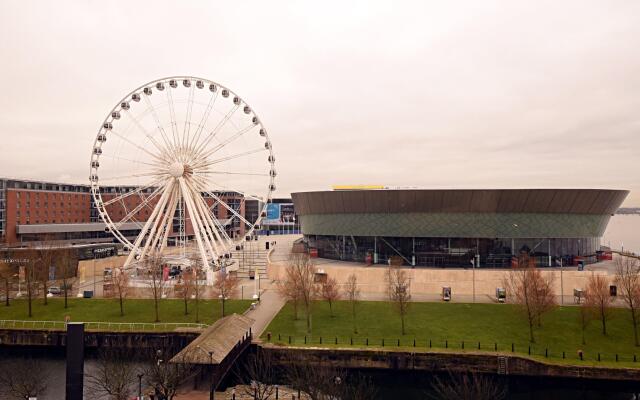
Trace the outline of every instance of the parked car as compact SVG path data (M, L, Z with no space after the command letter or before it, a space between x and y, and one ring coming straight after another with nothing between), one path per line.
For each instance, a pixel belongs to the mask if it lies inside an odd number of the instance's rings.
M60 287L58 286L52 286L48 288L48 293L52 295L58 295L62 292Z

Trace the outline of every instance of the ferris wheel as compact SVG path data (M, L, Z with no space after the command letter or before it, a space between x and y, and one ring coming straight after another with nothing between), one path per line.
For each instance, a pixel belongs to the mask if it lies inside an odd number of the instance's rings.
M253 109L240 97L229 89L209 80L187 76L177 76L152 81L135 89L120 100L108 114L97 133L92 149L90 169L91 190L95 208L106 227L130 252L125 263L125 268L154 254L183 260L196 254L212 278L213 269L220 266L231 257L231 251L251 236L266 213L266 206L275 188L275 159L267 131ZM248 213L249 203L255 212Z

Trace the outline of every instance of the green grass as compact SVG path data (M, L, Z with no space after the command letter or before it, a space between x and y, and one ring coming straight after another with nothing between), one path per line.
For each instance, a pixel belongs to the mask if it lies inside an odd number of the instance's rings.
M527 356L531 345L532 358L547 360L562 363L576 363L578 348L584 351L585 363L610 366L640 366L640 347L634 347L632 327L628 309L613 309L607 324L607 336L602 335L600 320L592 320L585 333L586 345L582 345L578 306L560 307L543 317L542 327L534 329L535 343L529 343L528 325L515 306L507 304L419 303L412 303L406 319L406 334L402 336L400 319L390 302L360 302L357 308L357 320L358 334L354 333L350 304L344 301L334 304L334 317L331 316L327 302L315 302L312 315L312 334L306 334L306 323L301 309L298 320L294 319L292 306L288 303L264 331L272 333L272 342L289 345L289 335L294 345L305 345L319 346L321 339L323 346L334 346L337 337L339 346L370 347L382 347L383 338L385 348L412 348L415 338L417 350L429 350L429 340L433 349L462 351L462 344L464 340L464 351L478 351L478 341L482 351L494 351L497 342L498 351L511 353L511 344L514 344L515 352ZM634 353L638 355L638 363L633 362ZM601 361L597 362L597 354L600 353ZM563 350L567 359L561 359ZM620 361L614 361L617 353ZM547 350L549 358L543 356Z
M0 320L64 321L66 315L70 316L71 321L92 322L134 322L153 323L155 319L153 299L126 299L124 303L124 316L120 316L119 302L115 299L87 299L69 298L68 309L64 309L64 300L60 298L52 298L48 300L49 304L45 306L40 298L34 300L32 304L33 308L32 317L28 318L28 305L26 299L12 300L10 307L0 304ZM184 301L179 299L161 299L159 305L159 312L160 322L167 323L195 323L195 301L189 301L189 315L184 315ZM199 300L199 319L200 323L210 324L221 317L221 306L219 300ZM225 304L225 315L244 312L250 305L251 300L227 300Z

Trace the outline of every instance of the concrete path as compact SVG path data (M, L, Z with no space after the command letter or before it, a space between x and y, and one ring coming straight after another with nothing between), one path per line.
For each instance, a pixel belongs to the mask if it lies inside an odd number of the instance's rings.
M285 301L280 297L275 288L275 284L269 283L269 287L262 290L259 304L253 309L244 314L255 321L252 326L252 330L254 341L259 340L259 336L263 333L269 324L285 304Z

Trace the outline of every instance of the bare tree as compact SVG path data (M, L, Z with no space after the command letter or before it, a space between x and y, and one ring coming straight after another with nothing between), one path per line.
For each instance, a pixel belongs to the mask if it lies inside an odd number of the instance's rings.
M316 268L307 254L295 254L289 261L288 269L291 269L291 273L294 277L293 281L297 286L298 296L304 308L306 322L307 332L311 334L311 320L313 301L317 299L318 295L318 286L315 281Z
M240 282L236 276L221 270L216 273L216 279L213 285L213 290L214 296L216 296L220 299L221 303L221 307L222 317L226 316L225 315L225 304L226 300L230 298L235 292L239 286Z
M94 397L105 396L112 400L128 400L134 392L136 373L136 369L131 362L132 354L128 351L119 351L115 349L100 349L94 368L91 373L86 375L87 387L88 390Z
M28 316L32 318L32 303L37 291L37 270L36 266L37 258L37 253L31 249L24 253L25 255L25 264L19 267L19 279L24 281L27 298L28 312Z
M613 299L610 295L608 281L603 277L599 275L591 275L587 281L587 286L585 294L585 305L595 313L599 318L601 322L603 335L606 335L606 322L610 316Z
M198 323L199 321L199 300L201 295L202 287L200 284L201 264L200 257L194 254L189 257L190 265L190 269L187 269L186 274L188 278L192 283L192 287L193 295L195 302L195 322Z
M66 248L59 251L57 255L57 260L60 267L60 274L62 278L62 287L64 298L64 309L68 308L68 293L70 284L69 279L75 275L75 266L77 262L77 256L74 250L70 248Z
M635 346L639 346L638 331L638 310L640 306L640 261L635 258L620 256L615 260L616 269L615 282L618 287L619 294L625 303L630 312L634 335L634 342Z
M49 377L46 369L39 360L31 358L20 358L22 359L4 360L0 360L0 397L3 399L9 399L22 400L34 397L43 396L47 391Z
M552 283L550 279L544 277L541 273L535 266L535 260L529 257L528 253L523 252L518 259L518 266L510 271L503 284L507 289L511 297L518 306L521 312L525 317L528 323L531 343L535 342L534 331L534 325L541 326L541 319L544 314L552 310L556 305L552 290Z
M10 294L11 288L10 284L14 274L12 266L9 262L0 262L0 278L3 282L3 292L5 296L5 306L10 306Z
M501 400L506 398L508 393L507 388L505 384L487 375L482 375L474 373L450 373L447 379L443 379L435 375L431 385L433 392L429 397L436 400Z
M357 278L355 274L351 274L348 278L345 285L345 296L349 301L351 305L353 324L354 333L358 333L357 325L356 312L356 308L360 298L360 290L358 286Z
M276 287L279 294L284 300L292 304L294 311L294 319L298 320L298 310L300 299L299 285L297 281L298 277L295 269L289 265L284 269L284 276L282 279L278 279L276 283Z
M181 273L178 283L175 288L178 295L183 299L184 307L184 316L189 314L188 304L191 296L194 290L194 283L195 279L192 270L186 270Z
M196 374L198 370L194 364L174 363L169 362L175 352L171 349L162 349L151 353L147 356L148 361L143 368L142 372L144 375L145 382L155 390L156 395L163 399L171 400L175 397L180 386L190 379Z
M411 297L410 290L410 279L406 271L397 266L389 266L387 270L386 281L387 279L387 290L390 301L394 303L395 308L401 320L401 332L403 336L405 333L405 318L409 310Z
M589 324L593 318L592 310L590 310L584 302L579 307L579 315L578 313L580 327L581 327L582 340L582 344L585 345L586 343L585 336L585 332Z
M114 293L117 297L119 302L120 311L120 315L124 317L124 300L128 297L129 293L129 272L120 267L114 268L112 276L112 284L114 289Z
M257 400L266 400L275 396L275 386L278 382L278 377L277 370L272 358L269 353L262 350L259 346L256 353L249 355L244 363L234 370L234 374L239 382L244 385L241 390L247 398L251 398Z
M159 301L162 296L165 284L164 277L164 266L162 256L159 252L151 252L143 261L144 270L146 271L148 285L152 296L154 300L155 322L160 322L159 311Z
M327 277L325 281L321 283L320 292L320 297L324 300L328 302L330 309L330 313L333 318L332 304L337 301L341 298L341 294L339 290L338 284L336 279L331 277Z
M50 276L50 270L58 257L57 251L54 249L53 242L47 239L45 239L41 244L34 248L35 257L34 264L35 271L34 271L36 280L42 285L44 305L48 305L48 285Z

